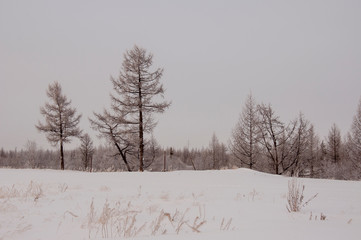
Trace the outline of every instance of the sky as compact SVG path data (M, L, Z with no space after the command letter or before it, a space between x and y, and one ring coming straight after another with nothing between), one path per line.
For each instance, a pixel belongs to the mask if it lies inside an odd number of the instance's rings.
M312 123L321 139L325 138L334 122L345 136L349 130L361 96L361 1L306 0L302 1L255 0L251 1L140 1L26 1L0 0L0 147L10 150L24 148L27 141L35 141L39 147L50 148L45 135L36 131L35 124L43 120L39 109L47 102L46 88L56 80L61 84L63 92L82 115L80 127L92 137L96 143L101 144L96 132L91 129L88 118L110 106L111 76L118 77L125 51L136 44L154 54L154 68L161 67L165 70L161 80L166 90L165 99L173 102L170 108L164 114L154 116L159 122L153 133L161 146L181 148L187 146L200 148L208 146L214 132L222 143L228 144L232 129L236 123L248 94L252 93L258 103L270 103L282 121L287 122L297 117L300 111ZM74 148L80 143L76 140L65 148Z

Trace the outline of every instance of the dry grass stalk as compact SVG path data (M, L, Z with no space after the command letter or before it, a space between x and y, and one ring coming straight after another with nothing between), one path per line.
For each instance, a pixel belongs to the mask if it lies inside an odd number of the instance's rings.
M87 217L87 226L89 230L89 238L96 237L101 231L101 236L104 238L112 238L116 237L125 238L131 238L136 236L143 231L148 231L152 235L161 235L165 234L169 231L173 231L178 235L183 228L183 226L187 226L194 232L199 233L202 226L206 224L205 215L205 207L199 204L198 209L199 213L194 217L189 218L187 215L189 211L189 208L182 212L177 210L172 214L163 210L162 210L147 228L147 222L143 222L141 226L136 216L140 213L145 213L142 211L136 211L129 209L131 205L130 201L122 210L120 202L116 203L115 207L111 207L107 201L106 201L100 214L96 214L93 200L90 206L90 210ZM222 228L229 229L232 220L230 219ZM95 236L92 236L92 231L96 229Z
M310 199L305 202L304 201L304 195L305 185L302 185L298 183L296 178L294 178L288 182L287 204L286 207L289 212L298 212L304 207L309 204L309 202L316 198L318 194L316 194L310 198Z
M185 217L189 210L189 208L187 208L183 213L181 218L177 221L177 226L175 230L178 235L183 225L186 224ZM173 217L176 218L176 217L177 216Z
M223 218L221 223L220 230L223 231L228 231L230 228L230 226L232 222L232 218L231 218L226 222L225 223L225 218Z
M199 207L199 216L196 217L193 222L193 225L189 225L187 221L186 224L186 225L192 229L192 231L199 233L201 233L200 232L199 228L206 223L205 216L205 208L203 204L203 208L200 204Z
M61 193L67 192L65 191L68 189L68 185L65 183L61 184L59 184L58 188Z
M25 198L32 197L35 202L41 197L44 195L43 190L40 184L34 183L36 182L31 181L25 191L18 190L13 184L11 188L5 187L1 187L0 190L0 199L5 198L9 199L12 198Z

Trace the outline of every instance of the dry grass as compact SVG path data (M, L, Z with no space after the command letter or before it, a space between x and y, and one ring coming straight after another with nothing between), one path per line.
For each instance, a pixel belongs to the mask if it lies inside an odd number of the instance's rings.
M225 218L223 218L220 226L220 230L222 231L226 231L230 230L230 227L232 222L232 218L230 218L227 222Z
M67 191L68 187L69 186L65 183L61 184L58 185L59 192L64 193Z
M27 187L24 191L15 187L13 184L11 188L7 187L0 187L0 199L4 199L19 198L26 199L30 198L34 200L36 202L40 197L44 196L43 190L41 185L35 182L31 181Z
M201 228L206 224L205 215L205 207L200 205L198 207L198 214L190 214L190 209L188 208L183 211L176 210L174 213L167 212L162 209L156 215L149 213L148 208L144 208L144 211L137 208L133 207L131 201L127 204L122 204L118 201L113 207L107 200L104 204L102 210L97 213L94 206L94 202L92 200L86 222L83 226L86 226L89 232L89 238L95 237L110 238L130 238L135 237L141 234L157 236L169 233L179 234L180 232L185 231L201 232ZM224 226L225 230L229 228L230 222Z
M318 216L316 215L313 217L312 211L310 214L310 218L309 219L310 221L313 220L317 221L318 220ZM326 220L326 215L325 215L322 213L321 212L319 219L322 221Z
M164 212L164 210L161 210L161 211L156 219L152 221L151 225L152 233L150 234L154 235L152 236L160 234L162 235L166 233L167 231L166 227L163 225L164 221L165 220L170 221L168 222L172 225L173 220L169 213Z
M256 196L260 196L258 195L261 193L257 192L254 188L253 191L249 193L249 198L247 199L250 199L251 198L254 203Z
M15 184L14 186L13 184L11 188L7 187L0 187L0 199L6 199L20 197L20 195L21 195L19 190L15 188Z
M291 179L288 183L287 203L286 207L289 212L298 212L304 207L309 204L310 201L317 197L318 194L316 194L306 201L304 201L304 195L305 185L300 185L302 184L298 183L296 178Z
M129 238L137 236L140 231L145 227L145 223L140 227L136 227L136 217L138 213L137 211L132 211L127 209L131 206L130 201L127 206L123 209L118 201L115 207L111 207L108 201L104 202L103 208L99 215L97 213L95 210L93 201L92 199L89 212L87 216L87 227L89 231L89 238L91 238L95 230L96 237L100 231L102 238L112 238L117 237L124 238Z
M43 190L40 184L36 183L32 181L31 181L25 193L26 198L27 197L31 197L36 201L41 197L44 195L43 192Z

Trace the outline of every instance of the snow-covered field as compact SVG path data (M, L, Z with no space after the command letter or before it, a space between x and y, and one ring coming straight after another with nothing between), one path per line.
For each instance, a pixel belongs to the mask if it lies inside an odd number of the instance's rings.
M318 196L314 199L298 213L289 213L286 208L289 177L275 176L244 169L200 172L188 171L161 173L92 173L69 171L0 169L0 239L100 239L104 238L119 239L126 237L134 239L275 239L361 239L361 182L306 179L298 179L305 187L305 201L318 193ZM325 216L326 220L321 220L321 215Z

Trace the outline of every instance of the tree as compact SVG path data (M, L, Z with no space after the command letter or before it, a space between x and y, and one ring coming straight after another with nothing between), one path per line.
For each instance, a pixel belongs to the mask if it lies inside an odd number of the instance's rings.
M209 145L210 147L211 154L212 158L212 169L219 169L220 165L220 154L221 146L217 137L215 133L213 133L212 138Z
M78 137L81 135L81 131L78 126L81 116L76 114L76 109L70 107L71 102L66 96L62 94L62 88L58 82L54 82L48 86L47 95L50 100L50 102L45 103L45 106L40 108L40 112L45 118L45 123L41 123L40 120L36 127L40 132L44 132L47 136L47 140L54 146L60 143L60 151L61 169L64 170L64 149L63 145L70 142L70 137Z
M329 132L327 142L327 147L326 149L328 158L335 163L339 162L341 158L341 143L342 145L341 138L341 133L339 129L336 125L337 124L333 124Z
M153 63L153 55L149 53L149 55L145 49L135 46L132 50L128 50L124 55L124 59L119 77L117 79L111 78L115 93L111 95L113 103L113 109L117 110L122 113L126 125L133 125L138 133L139 172L144 170L144 147L145 143L144 134L152 131L156 124L153 118L153 113L162 113L170 106L170 102L163 101L159 102L155 102L153 98L157 97L164 98L164 90L163 86L160 82L163 73L163 69L159 68L154 71L149 70Z
M291 122L287 125L280 121L279 117L275 115L275 113L270 105L267 106L263 104L258 106L260 117L259 129L261 137L261 144L265 150L265 154L272 166L275 174L283 174L287 172L291 172L291 175L297 175L305 160L304 155L306 150L309 127L309 122L305 120L302 114L300 114L299 118Z
M3 148L1 148L0 153L0 157L4 158L7 157L5 152Z
M258 110L260 115L260 121L258 126L261 136L261 142L262 146L266 149L266 155L270 162L276 174L282 174L282 170L280 168L282 163L282 159L281 150L283 145L285 141L285 128L284 124L280 121L278 116L275 116L275 113L270 105L267 106L263 104L258 106Z
M309 165L307 159L307 151L309 143L310 125L309 121L305 119L304 115L300 112L298 119L292 123L295 129L292 135L289 140L289 143L285 143L288 145L286 159L283 163L283 170L291 170L291 175L298 175L299 173L304 174L303 172L309 168Z
M35 164L37 157L37 152L38 152L36 143L37 142L28 140L25 147L26 155L26 157L28 164L31 168L35 168L36 166L36 162Z
M361 98L360 100L356 114L353 119L352 125L347 137L347 141L348 141L347 145L348 153L350 157L350 159L357 165L355 166L361 167Z
M161 151L161 149L157 141L153 135L151 135L151 137L149 141L147 142L147 146L145 149L145 153L146 151L149 157L150 155L150 158L145 161L144 164L144 168L146 169L150 167L154 162L157 156ZM170 150L170 154L172 155L172 147Z
M260 154L260 150L259 145L260 137L258 123L259 125L259 116L256 103L254 99L251 94L247 98L246 102L240 115L238 122L234 128L232 132L230 143L230 149L234 157L240 161L251 169L253 169L255 164L256 164Z
M306 159L309 166L310 174L309 172L310 177L315 177L315 176L317 172L321 168L322 154L321 145L318 136L315 134L314 127L311 123L308 134L308 142L306 152Z
M82 161L85 171L88 167L90 172L92 171L92 163L94 151L93 142L88 134L84 134L81 138L81 142L80 151L82 155Z
M128 125L124 118L122 110L115 108L114 114L104 109L103 114L94 113L95 119L89 119L90 122L93 129L99 131L101 136L105 138L109 142L117 149L118 153L117 155L120 155L128 171L132 171L129 163L127 158L128 154L134 155L134 152L136 147L134 143L134 132Z

